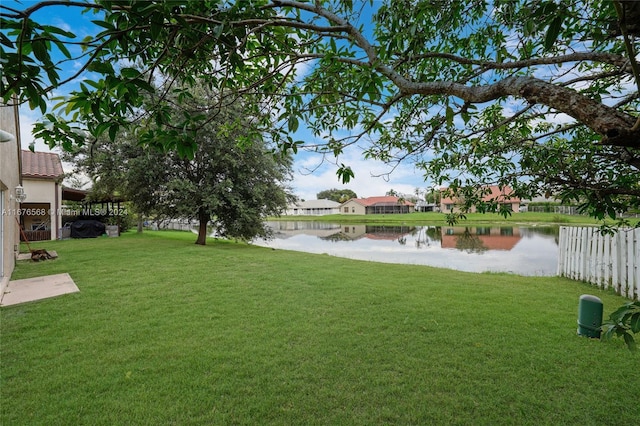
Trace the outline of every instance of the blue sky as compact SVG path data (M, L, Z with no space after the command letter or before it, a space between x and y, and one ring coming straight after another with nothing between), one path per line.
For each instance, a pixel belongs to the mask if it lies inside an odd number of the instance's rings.
M383 163L371 160L365 160L362 156L362 146L348 148L338 161L350 166L355 173L355 178L348 184L342 185L336 174L338 167L332 158L323 159L319 154L306 152L302 150L294 157L294 178L291 184L296 195L303 199L315 199L318 192L332 188L347 188L353 190L360 197L383 195L392 189L400 193L411 194L418 188L424 188L428 185L423 181L421 173L409 163L399 165L390 175L391 168ZM80 15L78 9L61 6L44 8L33 16L39 22L49 24L73 32L79 39L99 31L91 21L93 14ZM31 131L33 124L41 118L40 110L31 111L27 105L23 105L20 110L21 132L22 145L25 149L34 142L37 151L48 151L49 149L42 141L34 140ZM311 135L302 122L295 138L312 144L322 142ZM62 78L72 75L80 64L72 62L67 62L62 65L60 74ZM77 86L77 82L72 82L53 94L56 96L61 95ZM36 2L27 0L16 7L22 9ZM16 5L16 2L10 2L6 5ZM71 46L71 54L76 53ZM83 77L91 77L88 73ZM72 170L67 165L66 170Z

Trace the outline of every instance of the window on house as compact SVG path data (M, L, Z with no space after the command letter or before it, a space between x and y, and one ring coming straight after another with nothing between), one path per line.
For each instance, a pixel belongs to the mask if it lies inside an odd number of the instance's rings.
M344 213L349 213L349 208L348 207L344 207Z
M352 207L352 213L355 213L355 207Z

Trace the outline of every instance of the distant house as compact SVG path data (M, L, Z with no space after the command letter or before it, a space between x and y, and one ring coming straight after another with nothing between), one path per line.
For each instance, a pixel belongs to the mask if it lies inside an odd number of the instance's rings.
M435 212L439 211L439 205L435 203L429 203L426 201L418 201L415 205L415 211L418 212Z
M20 131L18 107L16 102L13 106L0 104L0 300L1 300L15 266L15 262L19 247L19 229L17 220L20 206L18 201L21 190L20 173L21 162L20 155Z
M287 215L312 215L317 216L322 215L335 214L339 213L340 204L334 201L326 199L322 199L318 200L312 200L300 201L289 205L284 214Z
M506 205L512 212L519 212L520 203L520 199L512 196L513 190L509 187L504 186L502 190L497 186L490 186L487 188L491 191L482 197L483 201L487 202L492 201L496 201L501 205ZM444 213L461 212L459 207L462 203L461 200L442 196L440 203L440 211ZM472 205L471 212L475 212L476 210L475 206Z
M370 214L405 214L414 211L414 204L410 202L394 196L378 196L380 197L354 198L349 200L341 205L340 206L340 212L343 214L353 214L357 215Z
M21 223L26 236L29 241L53 240L57 239L59 230L62 226L62 188L61 184L64 174L61 161L58 155L54 153L38 152L32 152L28 150L22 150L22 179L26 200L21 203Z

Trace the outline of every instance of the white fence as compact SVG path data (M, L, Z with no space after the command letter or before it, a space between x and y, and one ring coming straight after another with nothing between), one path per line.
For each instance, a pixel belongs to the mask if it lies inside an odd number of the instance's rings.
M604 289L612 287L619 294L628 298L640 300L640 228L626 228L620 229L613 235L602 235L597 227L561 227L559 237L559 248L558 275L567 277L572 279L586 281Z

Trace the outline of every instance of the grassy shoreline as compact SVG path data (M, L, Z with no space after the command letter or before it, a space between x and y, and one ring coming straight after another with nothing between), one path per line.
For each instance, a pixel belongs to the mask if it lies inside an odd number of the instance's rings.
M423 266L380 264L210 240L208 246L195 246L193 233L167 232L126 233L122 237L47 242L45 248L58 251L59 259L40 263L19 262L13 279L68 271L80 288L80 293L0 309L2 424L69 424L351 424L632 424L640 415L637 399L640 389L640 355L628 353L622 341L605 343L576 336L577 302L582 293L596 294L605 304L605 316L625 301L620 297L581 283L554 277L523 277L505 274L473 274Z
M524 212L522 213L515 213L510 216L504 217L495 213L470 213L465 220L460 221L456 226L472 226L479 223L485 224L490 223L498 226L503 225L526 224L571 225L595 226L603 223L587 216L564 215L553 213L542 213ZM315 221L345 223L386 223L390 224L397 223L421 225L428 225L447 226L445 214L432 212L424 213L415 212L410 214L372 215L354 215L338 214L318 216L284 216L268 218L269 220L292 221ZM640 219L633 218L629 220L632 224L640 221Z

